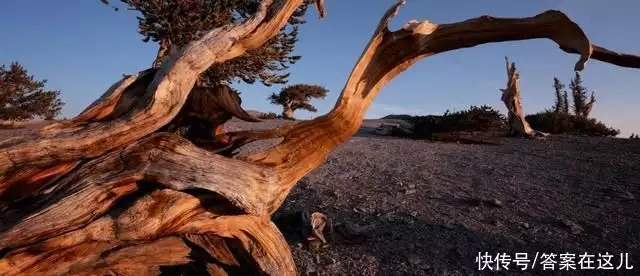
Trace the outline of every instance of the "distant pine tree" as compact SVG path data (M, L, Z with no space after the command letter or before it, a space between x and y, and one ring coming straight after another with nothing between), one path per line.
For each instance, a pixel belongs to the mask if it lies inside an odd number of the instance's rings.
M555 95L556 97L555 102L553 108L554 112L558 113L563 112L566 110L565 105L565 101L563 98L563 91L565 95L567 94L563 90L565 86L563 85L557 77L554 77L554 84L553 86L555 90Z
M584 87L580 74L576 71L574 79L571 80L570 88L572 92L572 96L574 101L574 114L580 116L587 117L591 111L592 107L595 102L595 96L593 91L591 94L590 100L591 101L587 102L587 95L588 91L586 87Z
M278 94L274 93L267 98L273 104L283 106L283 111L282 116L286 119L294 119L293 114L294 111L300 109L306 110L310 112L317 112L317 109L308 102L313 98L324 99L328 91L326 88L318 85L300 84L292 85L283 88Z
M8 68L4 65L0 66L0 120L25 120L32 119L36 117L49 120L54 118L59 115L64 104L60 99L60 91L56 90L45 90L46 80L36 80L34 76L30 76L25 68L17 62L13 62Z

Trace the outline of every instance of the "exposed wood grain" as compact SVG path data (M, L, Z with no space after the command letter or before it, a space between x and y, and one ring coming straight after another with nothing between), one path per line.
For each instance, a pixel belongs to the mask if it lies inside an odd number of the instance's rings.
M24 140L19 143L15 140L11 145L0 145L0 174L13 167L31 165L41 166L55 160L67 160L96 157L108 151L136 140L149 134L170 122L181 109L199 75L214 64L223 62L260 46L269 39L277 34L286 23L289 17L303 0L278 1L266 0L261 3L257 12L242 24L221 27L210 31L200 39L187 45L164 61L145 90L143 95L136 100L125 113L125 115L107 121L91 122L85 125L74 124L68 129L51 128L49 132L43 132L39 138ZM133 81L138 77L129 77L114 86L104 98L104 102L115 99L125 84ZM114 105L96 103L93 109L87 110L91 118L107 112Z

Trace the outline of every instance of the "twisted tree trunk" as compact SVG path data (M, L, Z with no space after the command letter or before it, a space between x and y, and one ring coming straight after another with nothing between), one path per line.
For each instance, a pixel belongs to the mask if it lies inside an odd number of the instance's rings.
M559 11L548 11L533 17L519 19L484 17L448 24L411 21L398 31L388 31L387 24L403 3L399 2L384 14L370 41L354 68L333 110L315 119L264 131L247 131L218 134L211 139L183 138L166 130L184 109L198 75L215 63L223 62L261 45L279 31L302 0L264 0L254 16L242 24L217 28L173 54L157 69L150 69L124 78L112 86L104 95L75 118L46 127L35 135L0 141L0 271L5 275L88 275L207 274L252 274L295 275L296 269L286 242L270 218L299 179L320 165L338 145L348 140L358 129L367 109L381 88L394 77L419 59L442 52L494 42L542 38L552 39L566 51L581 54L575 69L581 70L589 57L622 66L640 68L640 57L620 54L592 45L578 26ZM234 156L234 150L252 141L282 137L280 144L265 151L245 156ZM206 108L191 108L200 115L234 104L222 104ZM323 16L322 1L316 0L316 5ZM226 97L213 97L216 104Z
M293 114L294 111L292 107L293 103L288 103L283 106L283 110L282 114L283 118L291 120L294 119Z

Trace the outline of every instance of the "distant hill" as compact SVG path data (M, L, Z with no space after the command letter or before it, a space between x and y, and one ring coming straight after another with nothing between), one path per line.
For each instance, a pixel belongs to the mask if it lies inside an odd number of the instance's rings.
M385 116L379 119L393 119L408 120L412 118L414 116L403 114L392 114Z
M255 117L259 117L264 114L266 113L264 112L253 110L247 110L247 113Z

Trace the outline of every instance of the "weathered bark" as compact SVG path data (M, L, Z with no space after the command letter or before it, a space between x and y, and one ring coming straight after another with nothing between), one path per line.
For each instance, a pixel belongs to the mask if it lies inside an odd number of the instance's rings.
M501 100L505 103L508 111L508 122L510 133L510 135L519 136L532 137L540 135L541 136L546 136L546 134L532 129L526 120L524 112L522 108L520 93L519 78L519 74L516 70L515 63L510 63L508 57L505 57L507 77L507 85L505 89L500 89L502 92Z
M324 116L271 130L222 133L208 140L191 141L171 133L153 133L162 130L184 110L199 74L215 63L223 62L259 46L277 33L302 0L265 0L252 18L241 24L216 29L170 56L160 67L126 77L112 87L98 100L74 119L50 126L33 136L0 141L0 269L5 275L28 274L76 275L115 274L141 275L165 273L172 274L249 274L294 275L296 271L288 246L270 218L299 179L322 164L332 151L357 131L367 109L381 88L394 77L419 59L442 52L494 42L542 38L552 39L566 51L581 53L576 69L581 70L590 56L610 63L639 68L640 57L620 54L592 45L578 26L558 11L548 11L533 17L518 19L483 17L450 24L411 21L398 31L388 31L387 24L403 3L398 1L382 18L369 43L354 68L334 108ZM280 144L263 152L232 158L233 150L253 140L284 138ZM207 106L196 106L196 116L207 116ZM323 16L322 1L315 1Z

